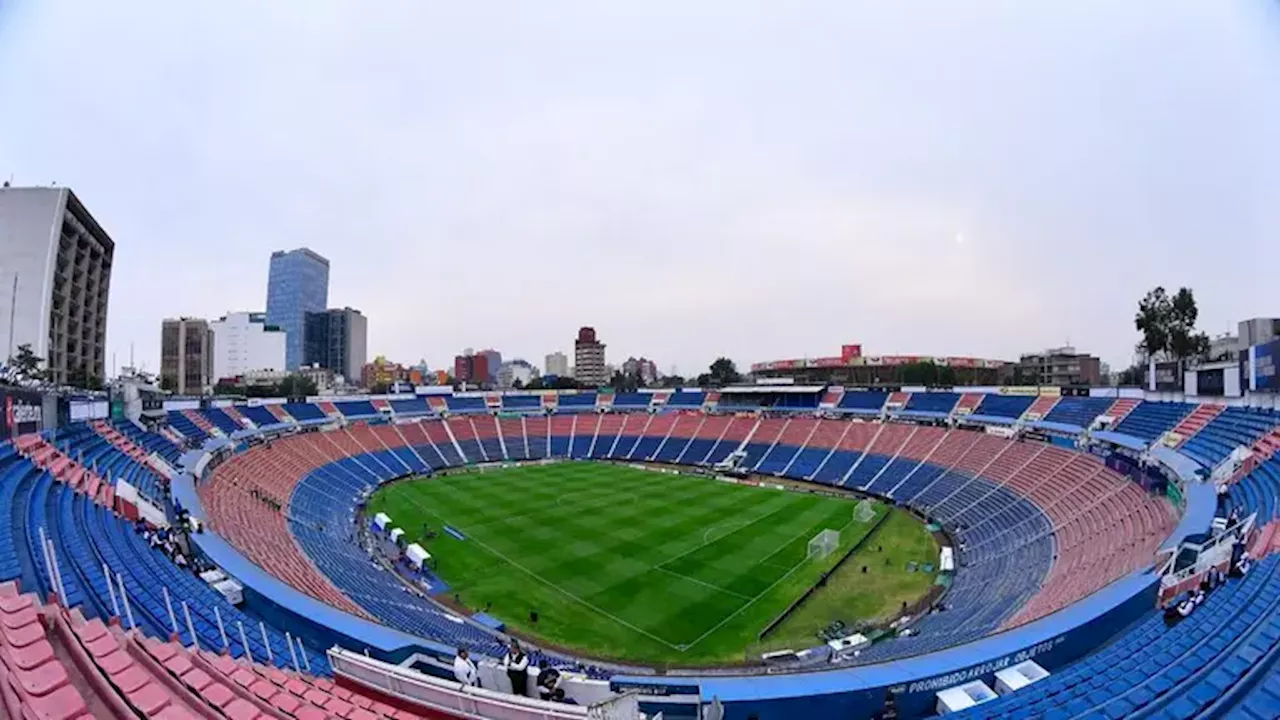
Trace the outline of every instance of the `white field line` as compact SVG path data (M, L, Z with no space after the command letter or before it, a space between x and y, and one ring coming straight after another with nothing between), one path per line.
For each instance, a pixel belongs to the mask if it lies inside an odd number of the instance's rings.
M750 600L751 598L731 590L699 580L695 578L671 571L661 567L655 567L651 569L709 588L713 590L737 597L743 600Z
M488 545L468 532L468 539L509 564L525 573L539 582L603 616L617 623L651 639L673 650L680 650L679 646L673 644L643 629L638 627L554 584ZM410 502L444 522L443 518L421 504L416 498L410 497ZM458 529L466 533L463 527Z

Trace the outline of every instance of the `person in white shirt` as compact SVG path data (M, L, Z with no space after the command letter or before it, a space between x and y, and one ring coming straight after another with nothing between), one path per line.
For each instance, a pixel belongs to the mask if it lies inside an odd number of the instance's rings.
M456 679L464 685L478 687L479 683L477 666L469 657L468 651L460 647L453 663L453 668Z
M503 657L502 666L506 671L511 684L513 693L522 696L527 696L527 681L528 677L527 670L529 662L528 657L523 652L517 640L513 639L510 644L507 654Z

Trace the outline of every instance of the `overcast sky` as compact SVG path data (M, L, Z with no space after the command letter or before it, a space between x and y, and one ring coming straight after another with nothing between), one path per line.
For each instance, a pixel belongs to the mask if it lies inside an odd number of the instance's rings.
M269 252L306 245L331 259L330 305L359 307L369 318L369 354L444 367L462 347L491 347L541 364L545 352L570 349L578 325L595 325L614 363L640 353L692 375L722 353L739 362L838 354L841 342L861 342L868 354L969 355L1000 358L1069 341L1120 368L1131 358L1135 303L1153 285L1194 287L1205 331L1219 335L1245 316L1280 316L1280 8L1278 0L765 2L294 2L123 2L0 0L0 174L20 185L55 182L73 187L117 243L110 306L108 352L157 370L161 318L263 309Z

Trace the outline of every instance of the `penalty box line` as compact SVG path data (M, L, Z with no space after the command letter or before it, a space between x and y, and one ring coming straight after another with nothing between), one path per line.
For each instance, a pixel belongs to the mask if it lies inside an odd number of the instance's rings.
M539 582L607 618L625 627L649 638L673 650L684 651L681 647L670 642L630 623L551 582L480 540L473 533L467 533L469 541L473 542L492 554L528 575ZM444 522L444 518L424 506L414 498L409 498L415 505ZM465 532L465 528L458 528Z

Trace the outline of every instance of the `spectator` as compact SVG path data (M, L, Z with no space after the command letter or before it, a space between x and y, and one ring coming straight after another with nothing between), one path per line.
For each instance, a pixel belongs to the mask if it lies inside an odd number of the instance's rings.
M480 686L478 675L478 670L476 664L469 657L468 651L464 648L459 648L453 664L454 674L457 680L464 685L476 687Z
M537 684L540 698L545 701L551 701L560 702L564 700L564 690L559 687L561 676L558 670L549 667L542 670L538 677Z
M512 693L527 697L527 670L529 663L528 658L522 650L517 640L511 639L507 654L503 657L502 666L506 671L512 687Z

